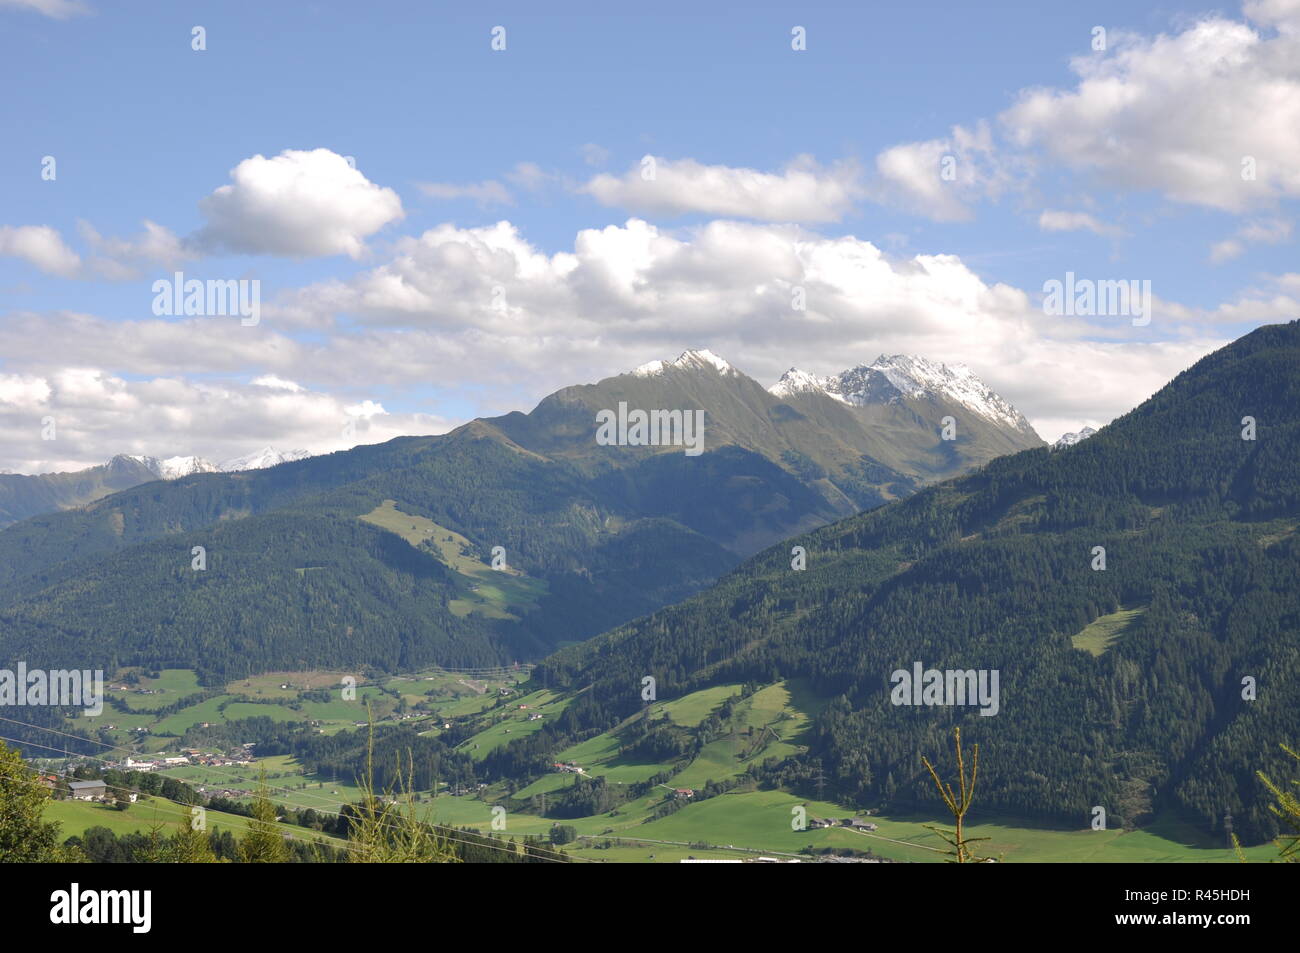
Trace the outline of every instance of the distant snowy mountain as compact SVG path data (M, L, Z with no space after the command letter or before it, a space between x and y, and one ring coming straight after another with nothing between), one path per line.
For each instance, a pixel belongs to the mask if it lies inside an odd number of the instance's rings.
M1033 432L1028 420L1012 405L997 394L963 364L947 365L919 357L898 354L890 356L881 355L871 365L859 365L832 377L820 378L793 367L768 391L781 398L800 393L821 392L845 403L860 406L929 397L951 401L996 424L1026 433Z
M1089 437L1095 434L1097 431L1089 427L1085 427L1077 432L1071 432L1063 434L1059 439L1052 444L1052 449L1060 449L1065 447L1072 446Z
M307 450L293 450L282 452L270 446L266 446L262 449L246 455L223 461L219 466L220 470L226 472L234 472L266 468L283 463L304 459L312 455Z
M312 455L304 450L281 451L269 446L249 454L226 460L217 465L199 456L176 456L162 459L143 455L121 455L143 466L160 479L174 479L199 473L233 472L260 469L305 458Z
M197 473L219 472L220 468L206 459L195 456L178 456L162 459L149 456L129 455L129 459L138 462L162 479L173 479Z
M631 373L637 376L647 377L660 375L671 369L684 370L700 369L711 367L720 373L734 375L739 373L733 366L723 359L707 349L692 349L684 352L675 360L670 361L658 360L652 361L635 368Z

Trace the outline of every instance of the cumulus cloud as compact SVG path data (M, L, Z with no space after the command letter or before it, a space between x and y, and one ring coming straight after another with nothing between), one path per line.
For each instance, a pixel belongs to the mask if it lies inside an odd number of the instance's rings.
M1091 172L1110 185L1131 189L1155 189L1172 200L1238 212L1300 194L1300 33L1294 0L1265 0L1247 5L1246 11L1263 29L1217 16L1206 17L1178 34L1149 37L1112 33L1110 51L1077 57L1070 63L1080 82L1072 89L1032 89L1022 92L1017 103L1000 117L1017 147L1037 147L1070 168Z
M300 392L305 389L298 383L280 378L274 375L262 375L251 381L252 385L273 389L284 390L292 392Z
M142 268L151 265L175 266L184 261L197 257L196 251L183 243L181 239L165 227L145 219L143 232L135 238L103 237L92 225L83 221L78 223L79 232L96 254L89 263L91 269L101 276L114 280L127 280L139 276Z
M1075 57L1070 64L1079 81L1069 88L1035 87L1021 90L1014 104L998 117L997 134L982 120L969 129L957 125L947 137L898 144L877 154L870 196L940 222L970 220L974 205L1011 189L1024 189L1041 168L1049 164L1093 177L1108 186L1132 191L1153 190L1173 201L1241 213L1300 196L1300 0L1247 0L1242 21L1210 14L1178 32L1150 37L1112 30L1108 50ZM1244 251L1243 240L1229 239L1218 244L1212 256L1223 261Z
M445 430L448 422L427 414L389 414L376 401L347 402L339 396L310 390L252 386L233 381L195 381L173 376L132 380L99 366L65 367L44 375L0 375L0 440L4 445L0 466L19 472L35 473L74 470L104 462L117 453L165 456L196 454L211 460L228 459L269 444L326 452L412 433L435 433ZM42 440L43 420L53 417L55 440Z
M1300 281L1282 278L1207 313L1157 299L1149 327L1133 328L1128 320L1046 316L1035 293L983 278L956 255L891 255L867 240L817 235L799 226L720 221L669 233L635 217L620 226L581 230L569 250L547 254L506 221L474 229L443 225L395 243L391 259L347 279L321 282L266 302L258 327L218 318L111 320L67 312L14 314L0 325L0 353L21 411L10 419L0 466L22 470L52 451L40 445L35 420L53 408L79 442L78 460L94 459L110 450L231 456L268 443L335 450L342 418L368 419L385 434L435 432L449 421L386 411L387 395L421 387L456 396L456 417L527 409L559 387L599 379L694 346L708 347L766 385L792 365L823 374L898 351L967 365L1026 414L1045 438L1109 420L1133 407L1194 361L1249 326L1294 316ZM227 419L220 414L222 400L239 410ZM425 412L440 414L435 396Z
M981 121L972 130L956 125L947 137L897 145L883 151L876 157L877 179L872 188L872 196L879 202L895 205L937 221L961 221L971 218L971 204L982 199L996 198L1011 185L1019 174L1014 168L1024 162L998 153L990 125Z
M26 261L45 273L59 277L74 278L80 274L82 266L81 257L65 243L58 230L50 226L25 225L21 226L0 226L0 256L10 256Z
M59 231L51 226L0 226L0 254L25 260L47 274L69 279L104 278L110 280L128 280L139 276L141 267L151 264L173 265L196 256L171 230L150 221L144 221L144 231L135 238L103 237L89 222L78 222L79 233L92 253L85 259L68 245Z
M1045 428L1078 429L1082 421L1106 420L1132 407L1196 358L1228 340L1213 327L1217 319L1157 300L1153 323L1165 338L1132 328L1127 322L1044 316L1036 297L1009 285L987 282L954 255L890 256L869 241L817 236L798 227L715 221L678 236L634 218L624 225L580 231L571 252L542 254L508 222L468 230L445 225L400 244L395 259L352 279L308 288L280 305L302 322L328 326L337 313L379 332L349 347L383 361L382 338L399 331L393 354L426 347L440 383L449 387L486 386L496 394L495 413L523 406L559 386L599 378L702 342L766 384L793 364L823 373L898 350L968 364ZM796 288L803 290L807 311L791 309Z
M647 156L621 176L598 174L579 189L606 206L671 216L695 213L772 222L814 223L839 221L864 194L857 168L849 162L823 167L807 156L798 157L779 174L722 165L704 165L692 159L676 160Z
M1251 20L1262 25L1276 27L1279 31L1291 33L1300 32L1300 0L1246 0L1243 6L1244 13Z
M388 224L403 218L402 202L394 190L374 184L339 155L325 148L308 151L286 150L271 159L258 154L239 163L231 172L232 183L221 186L199 203L208 223L195 238L202 247L300 258L343 254L356 259L365 251L364 240Z

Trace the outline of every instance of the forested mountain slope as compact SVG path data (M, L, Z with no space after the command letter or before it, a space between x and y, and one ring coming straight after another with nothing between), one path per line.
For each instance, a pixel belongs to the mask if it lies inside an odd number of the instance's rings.
M1143 819L1164 806L1188 813L1207 830L1216 830L1225 811L1256 838L1274 830L1253 772L1282 769L1278 745L1300 737L1300 322L1261 328L1199 362L1136 409L1072 448L1030 450L994 461L978 472L923 490L909 499L835 523L760 553L696 597L552 656L535 676L553 686L583 689L566 714L575 730L605 729L640 709L642 678L652 676L663 699L710 685L806 676L831 703L817 720L809 753L774 770L785 781L805 783L821 769L840 793L868 804L911 805L932 796L918 756L943 750L955 721L982 748L980 810L1085 825L1095 805L1106 808L1112 824ZM891 674L920 662L926 669L998 671L1001 691L997 715L982 716L975 707L893 704ZM794 545L807 548L807 570L791 569ZM1254 418L1255 440L1243 439L1245 417Z
M948 404L893 405L877 413L894 421L883 438L865 417L825 396L784 400L721 361L690 352L652 372L641 370L552 394L531 413L477 420L442 436L407 438L246 472L197 474L133 487L76 510L35 517L0 531L0 657L53 667L177 666L197 668L209 681L264 670L322 666L484 665L533 658L682 599L768 544L888 499L907 495L924 482L985 460L1008 442L1038 443L1036 434L1011 427L996 435L959 426L957 441L942 440L938 418ZM596 440L598 413L622 405L703 413L705 424L697 455L671 443L653 446L603 445ZM501 573L487 569L496 551Z

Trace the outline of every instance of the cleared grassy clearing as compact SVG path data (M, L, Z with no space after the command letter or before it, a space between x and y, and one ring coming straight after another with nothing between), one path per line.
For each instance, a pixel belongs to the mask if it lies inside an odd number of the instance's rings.
M1145 606L1134 608L1122 608L1117 612L1099 617L1071 638L1073 647L1088 652L1095 657L1101 656L1112 644L1129 630L1145 612Z

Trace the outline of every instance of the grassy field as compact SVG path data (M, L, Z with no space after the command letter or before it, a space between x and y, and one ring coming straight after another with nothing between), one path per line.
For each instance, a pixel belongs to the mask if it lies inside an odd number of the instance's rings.
M827 816L839 818L851 816L853 812L837 805L801 799L781 791L750 791L728 794L690 805L665 818L641 824L635 812L625 820L603 817L602 822L621 836L764 851L798 852L804 846L867 849L880 856L900 861L943 862L945 844L923 825L942 819L871 817L879 830L861 834L843 827L798 831L792 829L793 807L804 805L809 817ZM993 818L972 824L969 836L992 838L981 844L981 855L1000 857L1006 862L1091 862L1140 863L1237 862L1233 852L1222 847L1206 844L1185 826L1167 821L1141 831L1069 831L1027 828ZM1263 862L1276 857L1276 847L1265 845L1246 849L1251 862ZM587 823L573 822L581 834L602 834ZM620 859L613 852L608 859Z
M220 695L206 700L197 705L188 707L169 716L151 727L152 731L159 734L182 735L193 726L204 722L219 723L227 720L221 709L232 700L230 695Z
M1140 608L1124 609L1098 618L1072 637L1073 648L1086 651L1095 656L1100 656L1138 620L1145 611L1145 606Z
M106 688L106 695L120 700L134 711L145 712L155 711L168 706L182 698L202 690L193 671L180 669L161 670L157 679L150 679L142 676L128 691ZM147 690L157 693L145 695L138 692ZM120 684L119 679L112 679L113 684Z
M792 809L803 805L808 817L848 818L854 809L830 803L807 801L787 792L741 789L717 797L693 802L662 818L652 816L669 795L668 787L702 788L708 781L740 776L750 761L795 752L821 702L811 696L806 685L797 681L770 685L733 705L727 734L706 745L688 767L648 795L605 814L566 821L584 838L574 850L578 856L614 862L675 861L689 855L741 856L764 852L795 853L806 847L868 849L879 857L908 862L942 862L946 845L925 825L946 823L943 818L871 816L878 830L867 832L838 827L794 831ZM969 829L971 837L988 837L980 853L1010 862L1235 862L1236 857L1222 845L1206 841L1192 827L1167 819L1140 831L1063 830L1029 826L1017 820L975 816ZM644 780L671 766L628 763L619 756L617 736L607 732L566 750L557 759L578 764L588 773L621 784ZM698 724L728 698L739 693L739 686L725 686L692 694L652 707L652 716L668 716L683 724ZM490 815L491 799L439 797L439 814L449 823L479 825ZM543 776L514 794L519 799L558 792L574 783L572 774L556 773ZM528 814L510 814L508 832L545 835L554 821ZM1275 858L1277 848L1266 844L1246 851L1252 862ZM615 846L608 850L595 846L607 840Z
M652 706L656 714L662 711L668 714L674 723L686 727L696 727L716 708L729 697L740 694L742 685L722 685L696 692L658 706Z
M619 755L619 741L612 733L605 733L563 751L558 757L559 761L576 763L589 774L603 776L612 783L625 784L642 781L670 769L672 765L653 762L638 762ZM568 783L572 783L572 774L562 774Z
M518 620L520 612L531 610L548 590L544 581L529 577L516 569L495 570L477 558L475 545L469 539L427 518L401 512L394 500L386 500L379 507L359 519L401 536L413 547L431 548L445 564L459 575L463 582L458 598L449 601L448 608L454 614L462 617L474 613L491 618Z
M90 827L103 826L120 835L133 832L144 833L161 824L164 836L174 832L180 825L189 823L190 814L186 808L172 802L154 798L133 804L125 811L119 811L113 806L81 801L48 801L44 814L44 820L60 822L62 838L81 834ZM206 818L208 831L229 830L237 839L248 831L248 819L243 816L208 810ZM337 847L343 845L341 840L293 825L276 825L285 835L304 840L319 840Z
M159 718L157 711L198 689L193 671L168 670L149 685L160 685L164 695L142 697L119 692L115 693L134 708L128 714L110 708L87 725L112 725L116 744L139 745L149 753L176 747L177 740L193 727L203 723L221 724L240 719L263 716L284 722L313 720L322 722L327 734L367 720L366 704L370 702L376 722L391 718L399 703L378 684L359 684L355 701L341 699L342 675L334 672L270 673L229 683L226 692ZM408 706L438 697L438 686L430 685L424 693L407 697ZM302 700L303 692L329 690L334 697L328 702ZM448 692L452 705L462 696ZM460 689L478 698L484 697L466 688ZM491 699L497 696L494 683ZM426 684L412 680L408 684Z
M164 769L159 774L176 778L194 786L202 786L208 789L256 789L262 767L268 772L266 778L273 802L294 809L308 809L338 813L344 804L356 802L361 799L361 791L351 779L347 781L334 780L304 773L304 767L289 755L264 758L252 765L227 765L218 767L186 766Z
M651 719L666 718L685 728L695 728L730 699L730 713L720 732L664 785L607 813L561 822L574 826L582 839L570 848L578 856L609 862L675 862L687 856L738 856L826 847L868 849L885 858L914 862L941 862L944 845L925 825L946 822L940 817L872 816L877 832L860 832L841 827L795 831L792 809L802 805L809 816L850 817L851 808L802 800L788 792L756 790L742 777L750 764L799 752L813 719L825 703L800 679L768 685L742 700L740 684L720 686L650 705ZM369 699L381 720L402 701L436 710L438 720L412 722L416 729L437 735L443 719L474 719L479 729L460 749L478 758L553 721L573 697L546 690L502 696L503 687L516 691L528 672L502 669L473 673L434 671L406 675L360 686L358 701L306 702L301 692L336 687L342 677L334 672L276 673L230 683L228 693L159 720L149 710L104 715L145 750L177 750L177 739L124 732L139 720L156 731L180 735L193 724L264 715L284 721L320 720L329 733L365 720L364 701ZM972 837L990 837L979 850L1009 862L1235 862L1234 854L1170 817L1140 831L1058 830L976 813L969 828ZM163 773L211 789L251 789L264 765L277 804L334 812L361 796L355 785L304 775L302 766L288 756L265 758L258 766L178 767ZM621 754L619 736L609 731L559 753L555 759L577 763L588 776L602 776L612 785L630 785L673 770L673 764L638 762ZM491 832L492 808L507 795L504 783L464 796L420 792L420 806L439 822ZM1142 608L1127 608L1099 619L1075 637L1075 646L1098 656L1141 617ZM57 802L73 824L91 817L117 830L147 827L142 810L119 812L77 802ZM702 790L709 781L741 779L741 788L715 798L690 801L662 818L653 815L668 805L672 787ZM556 795L576 782L572 772L544 774L513 795L520 804L539 794ZM556 821L520 810L509 813L504 836L546 835ZM157 682L173 701L196 684L191 673L168 671ZM1267 845L1247 849L1251 861L1273 860L1277 848ZM181 810L162 801L156 810Z
M553 721L571 701L570 697L560 698L556 693L546 690L541 690L524 695L513 695L496 711L484 716L486 727L459 745L458 750L467 752L476 759L481 759L494 750L520 737L524 737L539 730L549 721ZM532 719L535 714L541 714L541 719Z
M356 677L356 672L331 672L314 670L305 672L272 672L230 682L225 686L228 694L246 696L259 700L294 699L301 691L318 690L336 690L342 688L344 677Z

